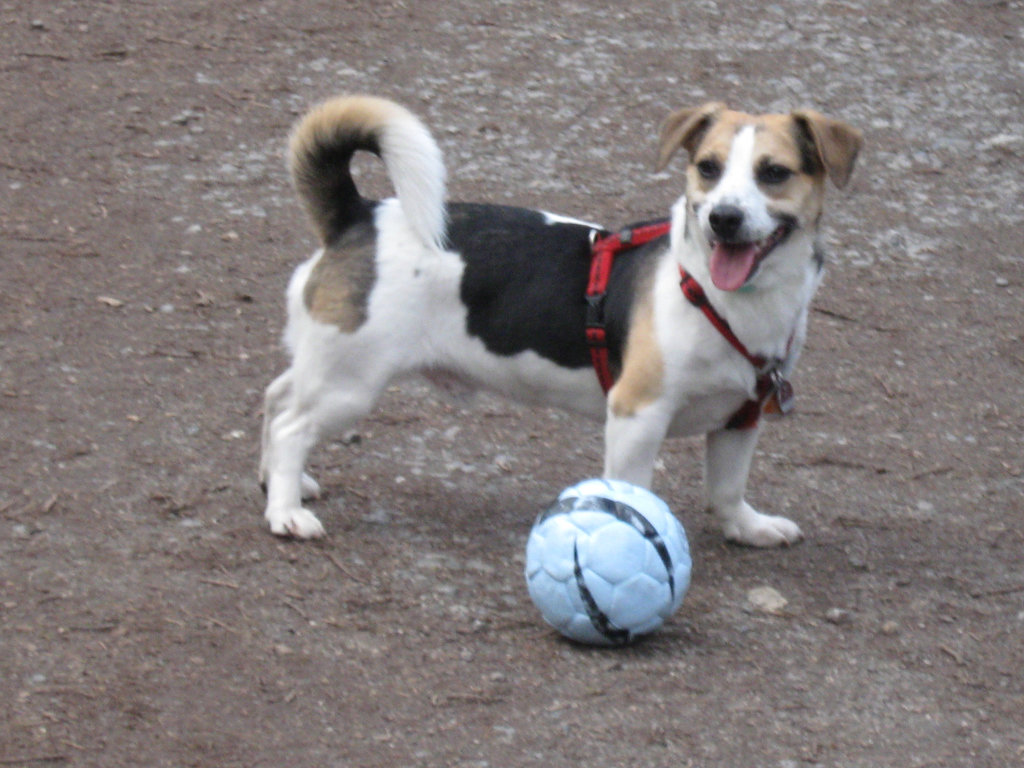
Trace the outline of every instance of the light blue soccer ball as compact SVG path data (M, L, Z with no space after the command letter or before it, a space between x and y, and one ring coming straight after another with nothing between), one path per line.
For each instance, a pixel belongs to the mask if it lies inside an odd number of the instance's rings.
M571 640L594 645L623 645L640 635L654 631L679 607L689 585L692 566L686 533L665 502L650 491L622 481L590 479L565 489L550 508L538 516L527 541L525 574L530 596L546 621Z

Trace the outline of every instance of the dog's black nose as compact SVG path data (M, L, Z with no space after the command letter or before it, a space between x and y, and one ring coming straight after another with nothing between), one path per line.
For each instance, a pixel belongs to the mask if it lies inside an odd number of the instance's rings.
M744 221L744 211L735 205L721 204L714 207L709 215L709 224L715 235L724 241L730 241L735 239Z

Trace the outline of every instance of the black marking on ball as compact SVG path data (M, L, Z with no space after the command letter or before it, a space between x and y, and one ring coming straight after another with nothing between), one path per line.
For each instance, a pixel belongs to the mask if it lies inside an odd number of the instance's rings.
M634 527L654 547L666 570L671 597L674 602L675 596L674 569L671 555L663 539L650 521L634 508L624 503L600 496L590 496L570 497L559 500L539 516L537 524L557 515L569 513L576 510L605 512Z
M611 644L622 645L628 643L631 638L630 630L620 628L614 625L606 614L601 610L589 589L586 583L578 555L578 550L574 539L573 554L574 572L577 588L582 599L589 619L596 630L602 634Z

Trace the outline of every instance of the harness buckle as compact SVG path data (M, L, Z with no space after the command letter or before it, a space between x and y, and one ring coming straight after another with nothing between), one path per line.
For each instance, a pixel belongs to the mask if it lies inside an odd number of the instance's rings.
M586 299L587 304L585 317L586 339L590 346L602 347L606 345L606 336L604 318L604 307L606 296L605 292L594 294L587 294Z
M606 292L586 295L587 306L585 322L587 328L603 327L604 323L604 305L606 297Z

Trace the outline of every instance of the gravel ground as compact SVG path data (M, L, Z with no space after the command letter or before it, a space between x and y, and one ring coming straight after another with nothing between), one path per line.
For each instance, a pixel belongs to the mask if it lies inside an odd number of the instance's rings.
M1013 1L780 0L757 8L738 2L404 2L0 1L0 96L4 152L0 164L0 765L143 766L796 766L1003 767L1024 763L1024 465L1022 196L1024 3ZM522 550L532 519L564 486L601 470L600 426L490 398L451 399L417 381L395 387L354 439L323 448L314 460L328 495L315 506L330 535L319 543L280 542L264 530L255 469L262 389L282 367L283 286L314 243L283 171L283 143L293 119L315 100L339 92L369 92L399 99L427 120L446 153L453 197L541 207L613 225L664 214L681 191L681 164L652 173L658 122L672 109L716 98L751 112L811 106L863 128L867 144L852 184L829 204L829 267L796 381L800 413L765 430L751 481L752 502L798 520L808 540L787 551L727 547L700 508L700 442L672 441L663 452L655 483L688 529L695 559L692 589L678 614L651 639L621 651L594 651L563 642L541 623L522 583ZM381 187L379 168L361 163L367 189ZM773 610L757 598L775 592L787 602Z

